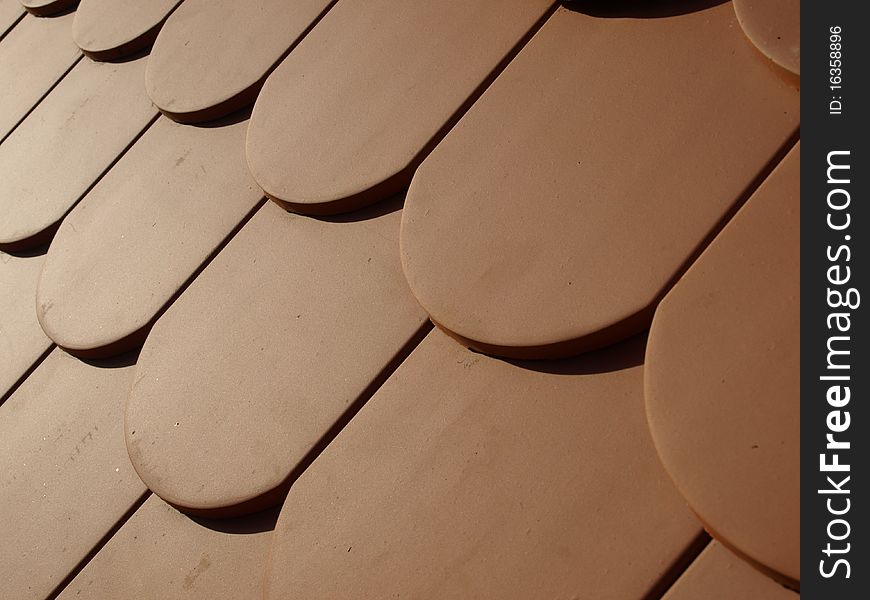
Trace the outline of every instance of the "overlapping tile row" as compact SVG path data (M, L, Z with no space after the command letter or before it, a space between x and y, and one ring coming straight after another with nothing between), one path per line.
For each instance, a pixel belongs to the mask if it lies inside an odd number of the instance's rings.
M86 364L56 348L0 408L0 529L3 533L3 542L0 546L0 587L5 597L21 600L41 600L50 594L112 529L146 491L129 462L123 441L123 409L134 368L123 362L98 366Z
M131 461L147 486L171 504L193 513L223 515L247 513L279 502L304 460L367 392L426 325L425 314L410 294L401 272L397 250L400 213L396 201L344 219L328 221L290 215L272 203L266 203L158 320L144 345L126 412L126 435Z
M152 495L59 596L59 600L127 600L133 598L169 600L248 600L262 597L262 567L265 563L277 514L277 509L241 518L216 522L199 519L194 520L176 511L156 496Z
M794 588L800 581L800 201L800 147L793 149L671 291L657 310L650 333L645 386L650 428L660 456L673 481L712 534L739 553Z
M664 597L663 600L697 600L701 597L705 600L798 600L799 595L783 587L754 569L732 554L719 543L714 540L690 566Z
M155 40L145 79L147 92L157 106L170 117L181 122L195 122L216 119L252 103L267 75L334 0L186 0L169 18Z
M645 422L642 391L643 340L636 339L601 353L561 362L514 364L470 352L437 330L432 331L333 442L291 488L276 527L267 579L267 598L387 598L497 598L566 597L642 599L652 592L667 569L696 541L701 529L657 462Z
M782 79L744 37L729 2L683 14L670 14L671 8L634 4L614 12L623 19L560 8L421 166L411 184L402 227L402 260L411 288L433 320L467 344L497 355L534 358L572 354L605 345L647 328L657 301L705 241L728 217L758 176L793 141L799 121L799 93L792 83Z
M0 170L4 175L0 182L0 249L16 249L33 247L47 242L60 221L90 187L156 116L157 112L141 89L145 62L142 58L121 64L98 63L88 60L80 61L18 127L0 145Z
M112 355L141 345L154 318L262 199L262 195L246 169L244 154L245 119L205 127L185 126L161 117L69 214L60 227L47 254L36 298L38 316L44 330L57 344L80 355Z
M51 343L39 325L33 300L44 259L43 255L15 256L0 252L0 401L6 397L13 387L27 372L31 367L50 347Z
M181 0L83 0L75 13L72 31L73 40L83 52L95 60L110 60L122 58L148 47L155 39L163 23L170 13L180 4Z
M2 255L0 286L12 283L13 343L27 339L36 355L1 373L13 385L51 344L35 327L35 314L54 341L82 355L113 355L146 342L136 367L84 363L57 348L0 407L4 472L19 478L25 454L41 461L0 493L0 525L14 533L0 560L3 582L24 598L45 597L99 549L60 597L259 597L266 563L266 597L535 597L540 595L644 599L662 594L705 540L680 491L715 535L768 571L785 571L741 537L749 521L701 509L671 457L662 455L676 488L658 461L644 412L643 373L662 365L660 353L644 368L642 338L563 361L509 362L471 352L440 331L431 332L427 315L408 288L404 273L430 313L459 341L496 354L549 357L614 343L646 327L658 299L794 139L798 122L796 80L780 73L744 37L730 4L690 6L685 13L655 6L558 8L548 1L415 3L312 0L300 3L185 0L169 17L150 57L114 65L82 60L0 147L0 170L25 174L0 183L0 241L8 249L36 246L56 234L46 258ZM74 27L77 42L96 59L115 59L146 47L175 4L84 1ZM669 592L674 600L691 597L732 569L746 598L784 590L713 543ZM516 51L520 53L428 159L413 183L404 218L399 197L338 218L304 218L266 202L244 163L245 150L256 181L288 209L331 214L374 203L405 186L416 166ZM240 114L202 128L158 118L145 90L168 117L185 123L215 118L254 101L265 77L299 41L267 81L249 125ZM280 504L290 489L274 534L275 512L217 522L180 514L232 517ZM100 543L144 497L143 481L154 492L101 549ZM727 242L717 241L675 289L689 286L709 254ZM782 465L782 448L764 448L769 465ZM104 493L82 509L85 484ZM30 181L41 186L29 202L18 197ZM39 504L39 480L56 494ZM74 469L49 466L82 454ZM739 387L740 365L725 366ZM44 261L36 299L33 303L35 274Z
M27 14L4 39L0 47L0 140L4 139L12 130L80 57L80 53L68 34L74 15L70 14L46 20Z
M247 142L247 157L255 178L269 196L294 211L309 214L337 214L372 204L406 188L417 165L511 54L553 6L552 0L453 0L435 3L395 0L341 0L267 79L253 111Z

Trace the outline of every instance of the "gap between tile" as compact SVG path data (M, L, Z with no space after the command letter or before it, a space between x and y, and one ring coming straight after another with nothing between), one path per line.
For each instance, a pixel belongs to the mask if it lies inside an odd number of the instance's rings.
M665 570L659 579L650 591L644 596L643 600L659 600L665 596L670 589L710 543L712 539L708 533L702 529L699 534L695 537L671 565L667 566Z
M150 496L152 492L146 490L129 508L125 513L109 530L55 588L46 598L46 600L55 600L58 596L122 527L129 519L144 503Z

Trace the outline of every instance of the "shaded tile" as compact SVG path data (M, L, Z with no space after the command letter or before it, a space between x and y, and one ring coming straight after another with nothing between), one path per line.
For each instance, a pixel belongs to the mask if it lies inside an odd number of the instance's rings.
M267 556L277 511L273 511L216 523L204 520L196 521L176 511L153 494L60 595L59 600L126 600L132 598L150 598L164 600L212 599L233 600L247 600L261 597L263 567Z
M25 257L13 256L0 252L0 399L2 399L27 371L50 347L50 341L43 332L37 320L34 299L38 277L44 261L44 255Z
M799 461L800 267L799 147L791 152L663 300L656 313L647 350L646 399L649 424L660 456L673 481L714 536L796 588L800 577L800 465Z
M51 16L73 7L78 4L79 0L20 0L20 3L30 12L36 15L43 16Z
M734 9L740 24L744 32L754 45L766 56L780 66L795 74L800 75L800 0L734 0Z
M566 355L614 342L647 327L657 300L767 166L795 136L799 118L799 91L777 75L744 37L728 2L686 14L668 14L673 8L634 3L610 9L620 18L579 12L597 5L575 3L579 9L560 8L418 169L408 194L402 229L402 260L411 288L433 320L471 346L492 354L536 358Z
M425 314L410 295L401 273L397 247L400 215L395 206L384 205L350 220L321 221L289 214L270 202L263 206L156 323L143 348L127 409L127 445L133 464L149 488L169 502L190 512L220 516L249 512L280 502L297 466L389 366L426 323Z
M642 393L642 340L634 339L621 346L575 360L527 365L513 364L470 352L437 330L430 334L291 488L276 527L267 579L267 597L370 598L581 598L641 600L698 535L701 529L657 462L644 417Z
M0 146L0 171L6 175L0 180L0 211L4 215L0 225L0 246L28 247L44 243L67 212L157 114L142 88L145 58L122 64L97 63L90 60L81 60L54 89Z
M0 408L0 529L3 533L3 542L0 546L0 586L7 598L43 600L114 526L146 490L127 460L123 438L123 403L134 371L131 366L97 367L82 362L56 348Z
M706 600L798 600L799 595L783 587L744 563L717 542L713 541L685 572L664 597L663 600L696 600L702 598Z
M169 18L158 36L151 53L146 74L146 90L156 105L167 115L178 121L193 122L218 118L252 103L269 71L280 61L293 45L331 4L332 0L198 0L187 0Z
M11 29L22 15L24 11L19 0L0 0L0 39L2 39L4 34Z
M158 313L262 198L262 193L250 177L244 159L244 140L247 122L237 120L229 125L206 128L180 125L161 117L70 213L59 228L47 256L36 297L37 313L43 328L56 343L73 352L86 355L112 355L143 343L147 327Z
M431 149L438 137L465 109L476 92L553 5L552 0L450 0L435 3L394 0L344 0L338 3L269 77L254 107L247 142L247 157L255 178L268 195L297 212L312 214L336 214L367 205L406 189L416 166Z
M51 19L42 19L28 14L6 37L0 46L0 118L0 140L2 140L81 56L80 52L68 35L74 15L70 14Z
M94 60L110 60L124 57L149 46L155 39L165 18L182 0L151 0L144 2L140 0L83 0L76 11L72 31L73 39L80 48Z

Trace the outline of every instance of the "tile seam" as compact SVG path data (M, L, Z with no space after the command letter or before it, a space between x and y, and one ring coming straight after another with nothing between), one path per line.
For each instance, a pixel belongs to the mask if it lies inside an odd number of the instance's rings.
M10 129L0 140L1 145L7 138L12 135L15 131L34 111L41 103L65 78L81 61L84 55L80 53L79 55L72 63L49 87L34 103L25 113ZM0 37L1 42L3 37Z
M152 493L152 492L145 487L145 491L133 502L127 510L109 529L91 549L70 571L47 596L45 600L55 600L65 589L116 534L132 516L142 506Z

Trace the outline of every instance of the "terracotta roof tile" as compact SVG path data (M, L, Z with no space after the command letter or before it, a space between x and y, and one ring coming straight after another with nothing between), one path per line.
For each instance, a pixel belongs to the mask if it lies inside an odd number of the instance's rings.
M254 177L270 197L281 201L297 212L313 214L334 214L360 208L406 189L414 170L443 132L467 107L470 98L553 5L552 0L511 0L498 3L497 10L491 0L451 0L434 3L393 0L340 1L268 78L254 108L247 143L247 155Z
M67 1L24 0L52 18L26 16L18 0L0 2L0 113L0 595L18 600L165 598L337 597L592 598L598 600L795 599L768 574L797 587L796 380L796 167L799 122L799 38L794 0L727 1L633 2L322 0L85 0L74 15ZM466 349L464 343L491 354L565 360L509 361ZM644 367L644 332L664 296L653 326ZM673 363L695 365L675 380Z
M132 366L97 367L82 362L56 348L48 357L0 408L0 528L3 532L3 542L0 546L1 585L6 597L22 600L45 598L114 526L146 490L128 461L123 441L123 405L133 372Z
M9 247L29 247L43 243L68 211L157 114L142 90L144 58L126 63L110 64L81 60L0 146L0 171L5 175L0 181L0 209L5 217L0 223L0 244Z
M5 38L0 46L0 93L0 140L4 139L63 75L71 68L81 55L78 49L68 35L73 18L72 14L50 19L42 19L27 14Z
M108 60L120 58L134 53L150 45L156 37L163 22L174 8L180 4L182 0L83 0L76 11L72 29L72 37L76 44L93 59Z
M243 120L210 128L183 126L161 117L64 220L49 250L37 293L37 311L42 326L58 345L84 355L105 355L125 351L142 343L149 323L263 198L260 191L249 175L244 160L244 139L247 123Z
M720 544L714 540L685 572L664 597L663 600L697 600L702 598L706 600L798 600L799 595L783 587L756 571L732 554Z
M697 539L700 529L656 460L644 417L641 362L644 341L636 339L601 353L567 361L526 365L513 364L469 352L437 330L431 333L292 487L278 521L267 578L267 597L372 598L551 598L642 599L655 588L663 573Z
M262 584L262 565L266 560L277 511L273 510L242 518L217 522L194 520L178 512L157 497L152 495L60 595L58 600L128 600L132 598L168 600L248 600L259 597Z
M27 371L50 347L50 341L45 335L39 325L33 300L39 276L44 260L44 255L24 256L13 256L0 252L0 402Z
M291 215L268 202L155 324L143 348L127 410L127 441L134 466L147 485L164 499L191 512L221 514L247 512L279 503L297 466L371 385L376 385L380 374L425 324L425 315L407 290L396 251L400 214L382 207L350 220L317 220Z
M186 0L169 18L155 41L146 74L145 87L153 102L167 115L181 122L204 121L221 117L253 102L265 78L320 15L335 0L297 0L291 3L284 0Z
M421 166L410 188L402 229L402 262L412 290L436 322L482 351L508 356L539 357L569 354L615 341L647 328L656 301L706 238L728 215L753 181L797 133L800 94L791 83L781 79L745 39L729 3L684 14L658 14L658 7L631 5L640 18L611 19L560 8Z
M800 577L800 413L799 409L800 333L800 229L799 174L800 152L798 147L790 153L666 297L658 309L651 330L647 355L646 398L650 427L661 459L682 493L713 535L796 588Z

